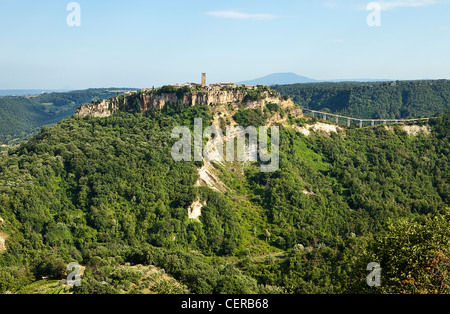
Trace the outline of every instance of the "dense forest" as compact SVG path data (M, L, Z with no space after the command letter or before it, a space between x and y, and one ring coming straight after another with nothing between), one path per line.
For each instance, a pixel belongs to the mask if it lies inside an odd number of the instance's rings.
M167 105L163 110L151 111L145 115L118 113L107 118L69 117L50 127L45 127L29 141L4 153L0 158L0 236L5 242L0 258L0 292L25 293L45 283L63 284L68 272L67 263L76 262L85 267L81 285L69 289L75 293L187 293L449 293L450 185L449 155L450 116L448 112L430 122L431 134L408 135L400 126L379 126L360 129L346 129L330 136L314 133L307 137L288 125L280 126L280 168L274 173L260 173L258 162L243 164L238 163L214 164L227 190L223 192L196 185L202 162L174 162L169 151L176 140L170 137L173 126L184 125L193 128L194 118L202 118L205 128L211 119L209 108L201 105L184 109ZM370 287L366 284L367 266L372 261L382 266L382 286ZM261 112L239 110L234 117L242 123L262 123ZM188 208L196 199L205 203L198 220L188 218ZM151 266L157 269L164 280L155 281ZM281 110L272 105L269 111Z
M445 113L450 101L450 82L446 80L430 80L424 81L368 82L313 83L286 85L274 85L272 89L289 98L302 107L359 118L389 119L428 116ZM132 90L127 88L94 89L57 93L47 93L31 96L14 96L0 97L0 144L7 145L13 145L29 139L34 135L38 133L41 127L52 125L73 114L78 106L84 103L89 103L96 99L106 99L126 90ZM258 94L249 93L248 98L257 100ZM157 89L158 92L164 92L164 89Z
M89 103L96 99L105 99L116 95L117 93L128 89L90 89L77 91L45 93L31 96L10 96L0 97L0 143L5 145L20 144L21 141L27 140L39 132L41 127L51 125L73 114L78 106L84 103Z
M371 82L312 83L287 85L276 85L271 87L283 95L288 95L297 104L305 108L365 119L397 119L416 118L422 116L428 117L445 113L450 103L450 80L419 80L417 81Z

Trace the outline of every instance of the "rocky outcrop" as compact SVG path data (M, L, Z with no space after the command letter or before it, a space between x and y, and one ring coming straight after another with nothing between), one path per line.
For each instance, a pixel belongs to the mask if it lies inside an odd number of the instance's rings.
M250 109L263 108L268 103L272 103L281 104L283 101L279 95L272 92L262 92L259 100L246 100L247 90L237 89L226 91L197 91L185 93L182 97L178 98L176 93L169 93L160 95L153 93L141 95L141 110L144 112L150 109L161 109L168 103L176 104L179 103L190 106L201 105L209 105L207 106L222 104L239 104L246 103L245 107Z
M7 249L6 244L6 240L8 237L8 235L0 231L0 253L2 253L6 251ZM4 221L2 217L0 217L0 230L2 229L5 222Z
M6 251L7 249L6 244L6 240L8 236L9 235L3 234L5 233L0 232L0 253L2 253Z
M204 163L202 167L197 170L199 175L199 177L195 185L197 187L204 186L209 188L218 192L225 192L226 188L225 184L221 181L216 172L217 171L210 162L204 160Z
M108 100L95 101L89 104L84 104L76 110L75 114L82 117L86 116L101 117L107 117L111 115L117 108L117 98L113 98Z
M418 125L402 125L401 128L405 131L406 131L408 135L411 135L416 136L419 134L430 135L431 133L431 128L427 125L420 126Z
M188 218L196 220L200 222L199 216L200 217L201 215L201 210L205 205L206 207L206 201L200 202L199 198L195 201L194 201L188 209Z
M343 130L344 129L334 124L330 124L319 122L317 122L313 124L300 127L301 126L294 125L293 128L297 131L305 135L306 136L310 136L311 132L315 132L321 134L329 135L333 133L338 133L338 132Z
M146 90L138 93L129 93L126 95L114 97L106 100L95 101L89 104L84 104L76 110L76 115L81 116L106 117L114 113L115 111L120 110L127 112L133 112L137 111L144 113L151 110L164 108L168 104L182 104L186 106L205 105L210 106L222 104L230 104L235 106L242 105L249 109L263 109L267 103L272 103L277 104L284 108L288 107L292 108L296 107L290 99L284 99L276 92L269 90L261 91L256 101L247 97L249 89L235 88L228 90L198 90L182 93L175 92L167 93L161 93Z

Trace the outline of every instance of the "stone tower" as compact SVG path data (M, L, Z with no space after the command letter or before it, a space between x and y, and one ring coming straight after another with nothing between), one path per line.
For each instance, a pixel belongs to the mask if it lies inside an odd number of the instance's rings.
M202 73L202 86L206 86L206 73Z

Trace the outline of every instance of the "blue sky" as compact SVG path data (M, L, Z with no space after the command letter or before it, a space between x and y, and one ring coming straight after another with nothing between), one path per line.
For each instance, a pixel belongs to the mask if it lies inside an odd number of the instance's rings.
M316 79L343 79L362 78L385 79L450 79L450 0L389 0L379 1L381 8L381 26L369 27L366 20L370 12L365 9L370 1L352 0L309 0L301 1L277 0L206 1L78 0L81 10L81 26L69 27L66 21L70 12L66 9L71 0L0 0L0 89L81 89L93 87L148 87L174 83L200 81L201 72L208 72L208 82L247 80L277 72L292 72Z

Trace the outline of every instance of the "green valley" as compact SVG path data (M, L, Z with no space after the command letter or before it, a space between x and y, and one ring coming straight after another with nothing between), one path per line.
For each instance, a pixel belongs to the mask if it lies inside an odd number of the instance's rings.
M423 116L428 117L445 113L450 102L450 80L416 80L414 81L369 82L313 83L285 85L276 85L272 88L283 95L287 95L298 105L305 108L348 116L355 118L368 119L398 119L415 118Z
M104 88L102 89L93 89L65 92L56 92L27 96L8 96L0 97L0 144L5 145L16 145L23 141L30 139L33 135L37 134L42 126L48 126L54 124L67 117L71 116L79 105L98 99L109 98L130 89L112 88L108 89Z
M287 109L270 104L262 111L240 103L239 108L224 104L187 106L169 102L162 108L149 108L143 113L117 111L107 117L71 116L50 127L45 127L29 141L9 150L0 157L0 266L0 293L20 293L24 291L39 291L41 280L53 280L46 291L82 293L229 293L234 294L267 293L448 293L450 189L449 152L450 112L444 113L423 126L429 131L410 133L404 124L359 128L339 128L335 132L311 131L308 136L299 131L300 127L314 124L316 120L296 117ZM280 127L280 162L278 171L267 173L260 172L259 162L174 162L169 151L176 140L170 136L174 127L184 125L193 128L194 118L202 118L205 127L218 121L215 110L234 112L225 118L249 124L262 118ZM68 274L67 263L78 262L84 269L81 286L67 287L65 281ZM373 261L383 268L381 288L366 285L367 265ZM189 211L195 203L201 212L197 219L189 218ZM212 185L203 179L201 169L214 178ZM151 269L166 274L162 281Z

